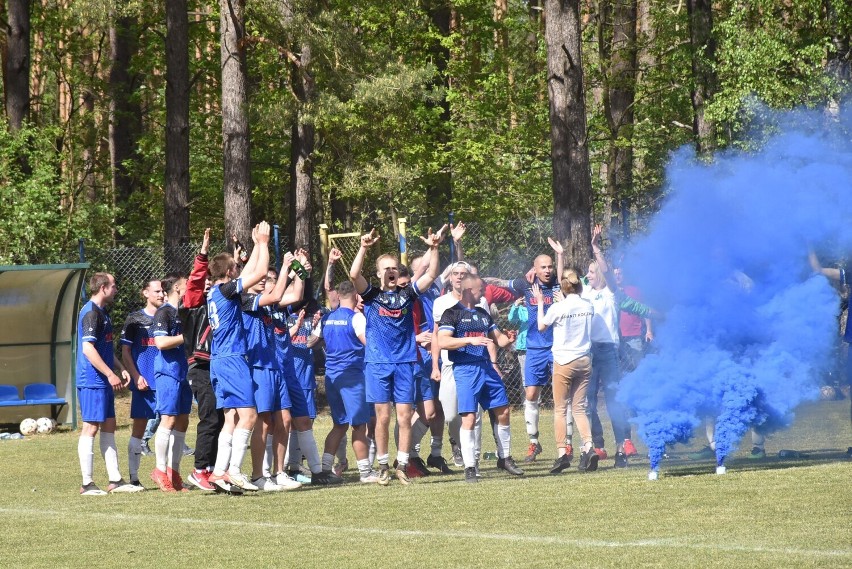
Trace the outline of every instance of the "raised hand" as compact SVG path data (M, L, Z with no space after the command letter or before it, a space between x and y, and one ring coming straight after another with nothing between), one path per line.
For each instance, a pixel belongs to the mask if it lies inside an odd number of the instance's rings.
M460 222L454 226L452 223L449 227L450 229L450 233L454 241L458 241L462 238L466 231L466 225L462 222Z
M341 259L343 255L341 251L337 248L332 248L329 252L328 261L331 265L335 263Z
M257 240L258 244L267 244L269 241L271 233L271 228L269 224L265 221L258 224L257 229Z
M533 295L536 299L539 304L543 303L543 294L540 285L536 283L532 284L530 289Z
M296 257L293 253L288 251L289 252L287 252L283 254L283 258L282 267L289 267L292 262Z
M602 232L602 228L601 224L595 224L592 233L591 245L596 246L600 245L600 240Z
M443 240L442 232L447 228L446 224L435 233L433 233L431 227L428 228L427 236L420 236L421 240L430 248L435 247Z
M312 327L316 327L317 325L320 321L322 317L322 313L318 310L314 313L312 321Z
M562 255L564 251L563 245L559 242L548 236L548 242L553 250L557 255Z
M361 247L368 248L372 246L380 239L380 235L377 234L375 228L373 228L370 233L361 236Z
M210 240L211 228L207 227L204 232L203 240L200 252L201 253L206 255L208 253Z

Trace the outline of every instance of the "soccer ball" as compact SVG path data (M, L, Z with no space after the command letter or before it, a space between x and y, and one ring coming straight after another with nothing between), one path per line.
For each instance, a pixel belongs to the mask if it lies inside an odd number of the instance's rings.
M22 435L27 436L32 435L36 433L38 429L38 425L36 419L28 418L23 420L20 424L19 430Z
M36 420L37 426L37 432L40 434L48 434L52 432L55 427L54 422L51 418L47 417L43 417Z

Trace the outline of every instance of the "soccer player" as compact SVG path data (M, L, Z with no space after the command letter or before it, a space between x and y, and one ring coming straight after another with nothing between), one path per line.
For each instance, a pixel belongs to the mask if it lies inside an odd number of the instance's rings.
M123 369L120 377L114 373L113 327L109 316L103 308L113 302L117 289L114 278L111 274L99 272L94 274L89 281L90 300L83 306L79 315L77 327L78 344L77 349L77 387L83 424L78 445L78 454L82 475L81 495L104 495L110 493L143 491L144 487L127 483L122 477L119 469L118 456L114 433L116 428L114 394L125 388L131 379L130 374ZM100 449L106 465L109 481L107 492L100 489L93 480L94 437L100 432Z
M313 336L324 339L326 350L326 365L325 382L326 394L334 426L325 441L322 463L324 472L331 471L335 453L350 425L352 429L352 443L362 483L374 483L379 481L379 474L373 470L368 458L369 448L367 437L367 426L372 412L366 398L364 367L366 320L363 314L355 311L358 301L353 284L346 280L337 286L338 308L324 317L322 325L314 330Z
M278 356L272 323L271 307L278 304L287 305L297 302L302 299L304 282L297 276L288 288L286 279L278 280L274 269L269 269L265 278L241 295L243 311L243 322L246 331L248 350L248 361L251 368L259 422L252 435L252 484L264 491L279 491L300 488L301 484L283 477L281 485L271 477L272 456L266 457L267 439L271 435L273 449L283 443L290 420L290 409L292 405L283 376L282 363ZM283 256L284 266L288 266L295 256L288 252ZM245 267L251 271L250 260Z
M157 410L162 418L156 434L155 445L156 465L150 476L163 492L186 491L180 472L180 467L192 403L192 392L187 379L188 364L183 345L184 341L182 323L179 317L178 308L186 286L186 278L176 273L171 273L162 280L163 289L168 299L157 311L153 319L152 334L159 353L155 359L155 375L157 387Z
M208 316L213 334L211 357L211 381L217 396L217 407L225 409L225 423L219 436L217 455L214 469L209 481L223 490L231 491L232 486L246 490L258 490L240 470L257 417L256 405L250 370L245 358L248 351L242 319L242 306L240 295L244 289L254 286L267 274L269 257L268 246L271 228L267 222L261 222L253 231L254 248L250 258L252 270L237 274L236 263L230 254L224 253L215 256L210 263L211 278L213 283L207 296Z
M366 253L379 239L374 230L361 237L361 245L350 270L350 277L364 302L364 313L367 321L366 336L368 340L365 358L367 401L375 404L377 422L375 435L380 472L379 484L386 485L390 482L388 455L390 412L392 402L396 404L396 413L400 431L400 449L409 449L411 442L411 422L415 397L414 372L416 361L416 349L412 310L412 304L421 291L428 289L438 274L438 258L437 251L445 226L436 233L430 233L423 239L432 251L428 271L409 287L399 289L396 282L399 273L398 260L392 255L380 255L376 261L377 276L381 282L379 287L372 287L361 273ZM408 451L398 450L396 476L404 484L410 484L406 471L409 458Z
M476 443L474 429L477 411L480 406L492 413L492 420L496 419L498 467L513 475L523 475L523 471L517 467L511 455L510 416L506 389L497 370L497 363L487 348L495 343L504 348L512 341L497 328L488 312L478 305L482 297L483 285L479 276L467 274L462 283L462 301L443 312L439 323L438 342L441 348L448 350L449 360L453 362L453 373L456 383L459 414L462 418L460 441L465 469L465 480L470 483L478 482L476 470Z
M533 462L542 451L542 447L539 441L539 422L541 389L551 380L553 333L549 328L543 331L539 330L537 324L537 301L531 291L532 284L538 284L541 289L545 315L554 301L554 293L560 289L557 275L561 275L564 268L563 249L562 245L553 239L547 239L557 257L556 271L554 271L553 259L548 255L540 255L535 258L533 264L534 276L531 284L525 277L517 278L510 282L499 283L510 288L516 293L524 296L528 315L528 329L526 343L527 349L523 375L525 390L525 423L530 442L525 462Z
M132 420L131 435L128 446L128 466L130 483L141 487L138 474L143 448L142 438L148 421L156 417L156 388L154 370L154 361L159 350L155 346L152 332L153 318L157 310L164 303L164 295L160 280L150 280L141 291L146 303L145 307L128 315L121 333L121 359L131 378L129 385L131 392L130 416Z

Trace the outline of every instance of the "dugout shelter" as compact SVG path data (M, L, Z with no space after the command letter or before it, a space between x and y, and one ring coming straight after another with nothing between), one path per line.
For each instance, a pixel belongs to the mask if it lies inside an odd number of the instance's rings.
M0 266L0 385L15 386L24 400L25 386L35 383L55 385L58 397L67 401L66 405L53 408L49 405L33 404L10 406L0 406L0 423L15 423L27 417L51 416L52 410L58 409L57 422L76 425L76 364L77 319L81 304L81 294L88 263L58 265Z

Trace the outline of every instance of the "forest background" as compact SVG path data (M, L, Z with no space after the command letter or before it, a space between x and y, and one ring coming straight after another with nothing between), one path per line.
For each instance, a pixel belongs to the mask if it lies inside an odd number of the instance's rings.
M332 232L359 231L377 224L398 231L398 217L406 217L414 231L442 224L451 210L457 218L499 231L508 220L553 219L552 231L566 247L569 263L580 265L588 258L591 220L604 223L610 236L625 240L641 229L666 196L665 165L673 150L691 144L702 160L728 148L752 149L767 112L801 106L825 109L826 121L839 112L852 80L852 4L845 0L423 0L407 3L382 0L126 0L3 0L0 4L4 112L0 142L0 264L73 262L79 238L90 247L156 247L167 252L198 240L204 227L213 227L222 242L233 233L249 243L251 225L262 219L281 225L286 244L317 248L318 225L327 224Z

